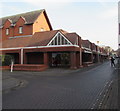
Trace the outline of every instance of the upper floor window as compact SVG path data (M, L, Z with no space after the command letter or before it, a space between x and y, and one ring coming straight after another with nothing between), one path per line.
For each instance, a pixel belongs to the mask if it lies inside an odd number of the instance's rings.
M9 28L7 28L6 31L6 35L9 35Z
M44 28L41 28L40 31L44 31Z
M19 32L20 34L23 33L23 27L21 25L19 28Z

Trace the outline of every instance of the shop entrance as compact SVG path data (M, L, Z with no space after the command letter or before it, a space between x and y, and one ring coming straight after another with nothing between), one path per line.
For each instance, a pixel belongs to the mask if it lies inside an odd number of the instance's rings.
M60 52L62 53L52 53L52 59L51 66L54 67L69 67L70 65L70 53L64 53Z

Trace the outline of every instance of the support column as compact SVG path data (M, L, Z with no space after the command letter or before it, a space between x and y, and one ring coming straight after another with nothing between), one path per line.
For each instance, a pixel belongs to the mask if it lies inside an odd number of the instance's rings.
M70 53L71 65L71 69L77 69L76 56L76 52L72 52Z
M23 64L23 47L21 50L21 64Z
M93 64L93 53L91 53L91 61Z
M82 67L82 49L80 47L80 67Z
M78 51L76 54L76 63L78 69L80 66L80 53Z
M48 66L49 64L48 57L48 53L46 52L44 52L44 64Z
M100 58L99 47L97 45L97 62L99 63L100 62Z

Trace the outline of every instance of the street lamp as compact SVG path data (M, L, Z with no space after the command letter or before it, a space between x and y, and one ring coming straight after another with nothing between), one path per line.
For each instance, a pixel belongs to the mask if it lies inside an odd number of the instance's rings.
M99 53L99 41L97 41L97 46L98 44L97 48L98 52L98 62L100 62Z

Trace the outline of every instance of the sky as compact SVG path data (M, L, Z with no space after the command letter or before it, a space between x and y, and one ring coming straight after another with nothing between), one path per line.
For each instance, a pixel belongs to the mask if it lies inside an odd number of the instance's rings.
M6 16L8 16L22 13L36 10L45 9L46 11L52 26L54 30L58 29L62 29L67 31L70 32L75 32L81 36L83 40L87 39L97 44L97 41L99 41L99 45L103 45L112 47L115 51L118 47L118 0L59 0L33 0L22 0L18 1L14 0L5 0L1 0L0 3L0 18Z

